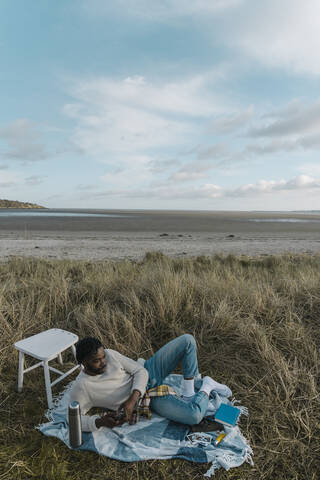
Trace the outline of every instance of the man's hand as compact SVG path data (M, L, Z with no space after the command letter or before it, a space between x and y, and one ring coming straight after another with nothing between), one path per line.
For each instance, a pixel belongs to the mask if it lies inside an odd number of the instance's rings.
M113 429L111 428L122 425L125 421L125 419L116 419L109 415L105 415L101 417L96 419L95 422L98 429L103 426Z
M138 400L140 396L140 391L136 390L134 390L129 398L121 405L119 410L124 409L125 415L125 420L130 424L134 423L133 422L133 415L134 409Z

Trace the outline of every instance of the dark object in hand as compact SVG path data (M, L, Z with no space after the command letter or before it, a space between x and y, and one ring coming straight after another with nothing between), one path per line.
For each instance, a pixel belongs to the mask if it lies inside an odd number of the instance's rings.
M107 414L95 420L96 427L98 428L103 427L107 427L111 429L118 426L120 426L125 422L124 418L123 420L119 419L116 419L112 416Z
M125 409L123 408L119 409L118 411L114 412L113 413L113 418L116 420L121 420L125 419L126 416Z
M117 421L125 419L125 411L124 409L120 409L116 411L107 409L104 410L104 415L109 417Z

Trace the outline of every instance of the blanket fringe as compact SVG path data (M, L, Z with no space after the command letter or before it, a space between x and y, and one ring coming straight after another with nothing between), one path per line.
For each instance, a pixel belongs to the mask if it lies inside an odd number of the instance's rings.
M252 450L251 452L247 451L246 454L246 456L245 461L249 464L251 465L249 466L254 466L253 457L252 459L253 454Z
M231 405L235 406L240 410L240 414L246 416L248 416L249 412L248 413L248 408L244 406L237 405L235 405L240 403L241 402L234 397L233 397L230 402L231 402Z
M53 421L52 412L58 408L60 404L62 399L66 393L70 390L74 382L73 381L66 385L65 387L62 391L53 398L53 406L46 411L45 416L49 421Z
M204 475L204 477L210 477L214 475L217 470L221 468L221 466L217 461L213 461L211 466L208 470Z
M254 466L253 456L254 454L252 449L248 441L243 435L240 431L240 435L242 439L246 445L246 451L245 462L246 462L251 465L249 466Z
M240 406L236 408L239 408L240 412L241 415L248 416L249 412L248 413L248 408L244 406Z

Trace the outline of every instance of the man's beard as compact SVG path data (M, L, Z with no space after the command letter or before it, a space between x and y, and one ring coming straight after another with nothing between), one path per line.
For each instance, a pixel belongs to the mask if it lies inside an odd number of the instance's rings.
M95 375L100 374L102 374L104 371L106 367L105 366L100 368L101 369L96 369L91 367L87 365L86 368L87 372L88 372Z

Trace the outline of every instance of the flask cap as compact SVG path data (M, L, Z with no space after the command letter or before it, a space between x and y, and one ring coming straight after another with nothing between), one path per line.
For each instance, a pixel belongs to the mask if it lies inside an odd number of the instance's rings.
M78 413L80 410L80 406L79 402L75 401L72 401L69 405L69 415L70 413L73 414L78 414Z

